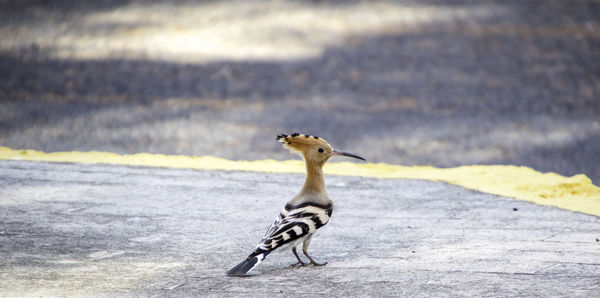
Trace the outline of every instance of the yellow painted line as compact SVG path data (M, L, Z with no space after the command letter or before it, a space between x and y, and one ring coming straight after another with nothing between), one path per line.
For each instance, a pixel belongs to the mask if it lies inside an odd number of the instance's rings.
M421 179L445 182L484 192L527 201L600 216L600 187L593 185L591 180L583 174L567 177L554 173L542 173L526 167L495 165L486 166L480 165L449 168L438 168L427 166L415 166L411 167L379 163L375 164L371 163L364 164L347 162L331 162L325 165L324 171L329 174L381 178L400 178ZM208 156L197 157L191 156L181 156L141 153L128 155L103 152L58 152L48 153L32 150L16 150L0 146L0 160L13 160L109 164L208 170L230 170L285 173L304 173L303 161L297 160L279 161L271 160L245 161L235 161Z

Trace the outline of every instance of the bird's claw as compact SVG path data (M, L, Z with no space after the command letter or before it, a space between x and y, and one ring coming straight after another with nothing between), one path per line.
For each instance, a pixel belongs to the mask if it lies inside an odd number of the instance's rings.
M310 265L309 263L300 262L296 262L298 263L295 263L289 266L292 267L304 267Z
M292 267L305 267L310 265L317 266L324 266L328 264L328 262L320 263L314 262L314 261L309 263L299 262L295 263L289 266Z

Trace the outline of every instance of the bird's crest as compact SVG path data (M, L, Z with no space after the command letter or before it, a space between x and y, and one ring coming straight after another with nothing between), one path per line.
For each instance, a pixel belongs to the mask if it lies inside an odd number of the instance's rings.
M323 139L319 137L306 134L293 133L292 135L281 134L276 137L279 142L283 143L283 146L293 151L301 152L308 146L320 146L329 149L329 151L333 150L331 146Z

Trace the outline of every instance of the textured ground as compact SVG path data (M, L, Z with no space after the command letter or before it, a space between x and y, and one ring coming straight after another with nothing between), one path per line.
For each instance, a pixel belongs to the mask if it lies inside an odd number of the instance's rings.
M0 296L163 296L178 297L203 296L249 296L253 297L292 296L466 296L546 296L585 297L596 296L600 289L600 218L467 190L442 183L414 180L390 180L353 177L327 177L328 191L337 206L331 221L312 241L310 251L317 260L330 262L324 267L289 268L295 259L290 252L271 255L250 278L231 278L224 275L225 270L238 263L255 245L281 208L299 189L304 177L300 175L213 171L200 171L120 166L7 161L0 161Z
M276 134L297 131L323 136L338 148L365 155L370 161L415 165L516 164L568 175L584 172L597 184L600 178L600 71L600 1L290 1L56 1L26 0L0 2L0 146L46 150L99 150L123 153L144 152L195 155L212 155L233 159L290 158L273 140Z

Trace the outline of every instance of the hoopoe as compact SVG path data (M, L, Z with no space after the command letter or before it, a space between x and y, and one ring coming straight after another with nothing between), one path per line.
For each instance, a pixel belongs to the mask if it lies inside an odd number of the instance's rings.
M306 134L294 133L288 136L284 134L279 135L275 138L292 152L301 154L305 160L306 170L306 176L304 185L299 193L286 204L281 212L264 235L262 239L253 252L240 263L225 273L230 276L243 276L262 262L270 253L290 248L298 262L291 266L306 266L311 264L317 266L327 265L327 263L317 263L307 252L308 246L316 230L328 223L333 211L333 203L329 198L325 187L322 167L330 157L340 155L366 160L358 155L334 150L324 139ZM309 263L304 262L297 253L296 246L302 241L302 251L308 259Z

